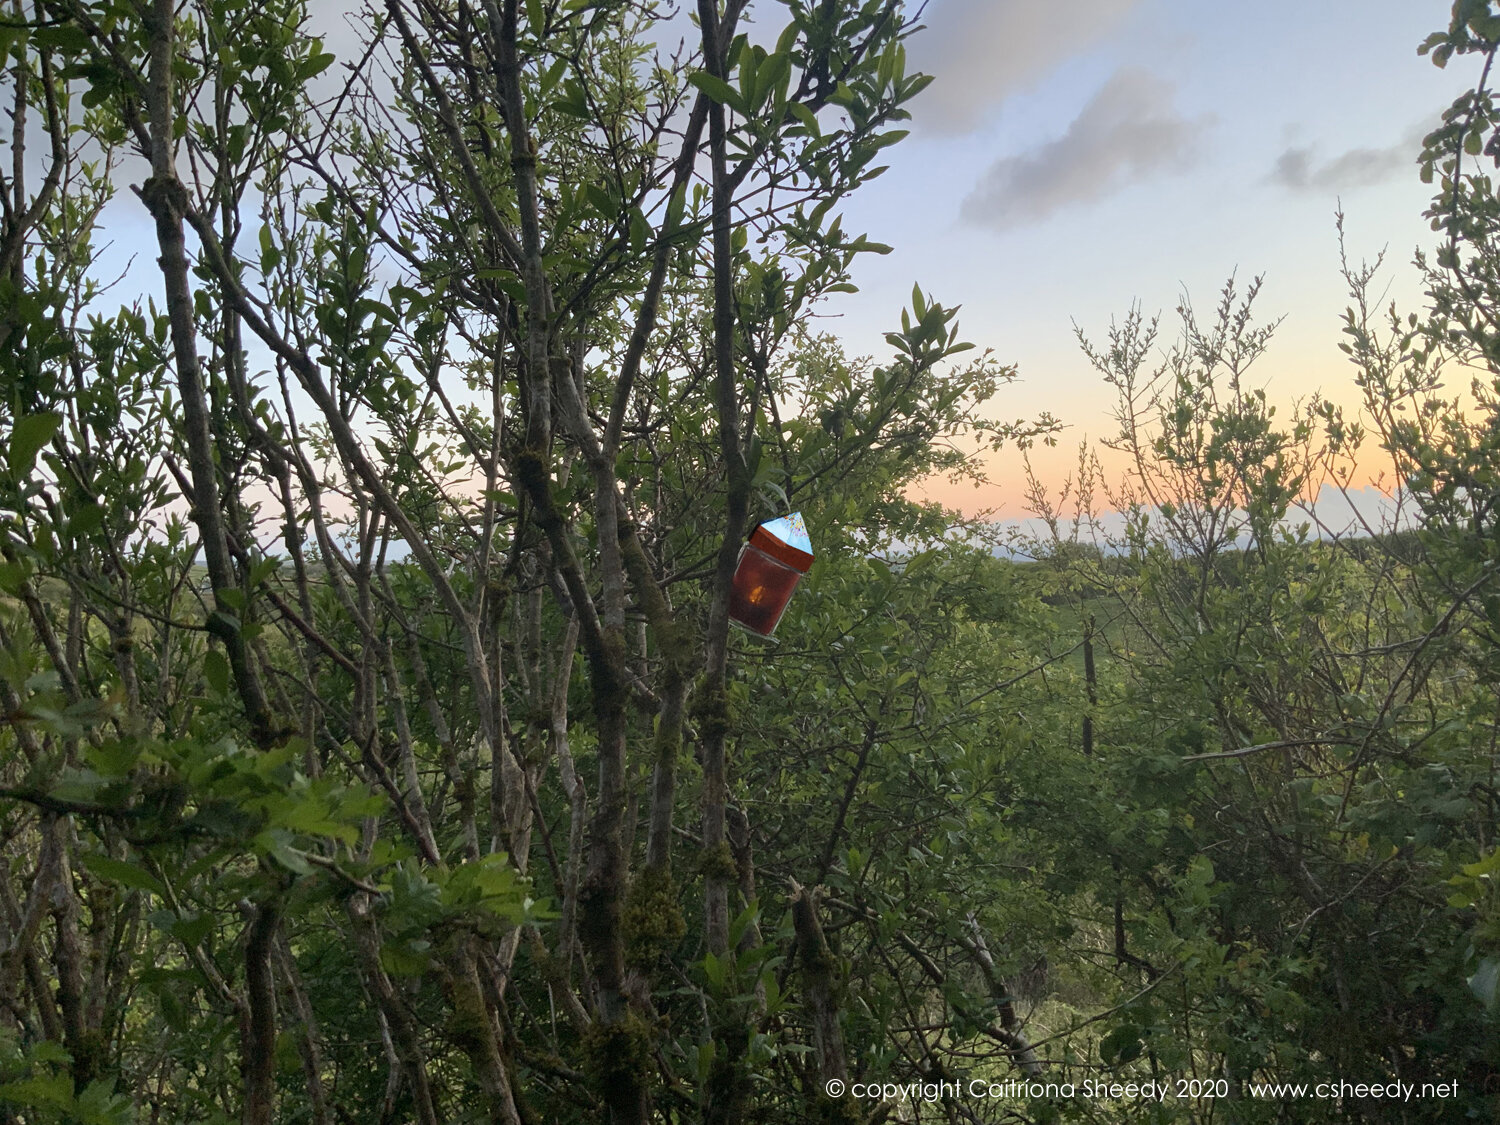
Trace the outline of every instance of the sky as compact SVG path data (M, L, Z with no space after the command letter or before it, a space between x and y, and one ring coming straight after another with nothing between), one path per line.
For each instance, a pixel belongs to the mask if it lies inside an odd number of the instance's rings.
M897 327L914 282L944 305L961 305L961 333L1020 375L986 406L990 416L1011 421L1050 412L1067 424L1056 448L1032 451L1041 478L1059 485L1076 461L1078 443L1112 433L1107 391L1076 345L1074 325L1096 342L1137 300L1148 315L1161 311L1164 338L1176 331L1175 309L1184 293L1206 314L1231 272L1243 283L1264 274L1258 309L1265 319L1285 317L1253 378L1281 405L1316 391L1352 407L1352 369L1337 348L1345 298L1333 215L1342 201L1350 256L1356 261L1388 251L1384 280L1403 309L1420 308L1422 292L1410 258L1433 237L1422 217L1431 191L1417 179L1415 160L1421 137L1477 75L1470 59L1440 70L1415 50L1428 33L1447 25L1449 4L1429 0L928 0L921 31L908 42L908 67L936 76L916 101L908 139L885 152L891 168L850 197L843 227L895 247L888 256L864 256L853 274L862 291L828 303L823 327L841 336L852 354L890 355L883 334ZM1012 449L989 457L984 487L930 482L923 493L951 506L1012 521L1025 516L1020 455ZM151 225L134 197L123 191L109 214L114 258L150 270ZM353 52L359 35L346 16L348 0L315 0L312 26L341 57ZM692 34L684 13L664 35Z
M861 292L830 306L827 324L857 354L887 355L882 335L896 325L914 281L944 305L961 304L962 336L1018 367L1019 377L989 405L993 416L1011 420L1050 411L1068 424L1057 449L1032 454L1043 478L1059 483L1075 460L1078 441L1111 433L1106 390L1077 347L1074 323L1096 342L1138 300L1148 315L1159 311L1168 337L1182 293L1207 314L1228 276L1266 278L1257 306L1265 319L1285 318L1254 374L1272 400L1287 404L1314 391L1353 405L1352 369L1337 347L1347 295L1340 273L1334 215L1342 201L1350 257L1355 261L1388 251L1383 280L1403 309L1419 309L1422 291L1410 259L1433 238L1422 214L1431 196L1414 166L1421 137L1477 75L1465 58L1440 71L1416 47L1428 34L1446 26L1450 5L1432 0L1260 0L1252 4L1164 0L930 0L921 31L910 41L908 65L936 76L915 104L911 137L888 152L891 169L851 198L844 225L896 248L855 268ZM1018 454L993 456L988 487L931 485L928 494L971 512L991 508L1004 519L1024 516Z

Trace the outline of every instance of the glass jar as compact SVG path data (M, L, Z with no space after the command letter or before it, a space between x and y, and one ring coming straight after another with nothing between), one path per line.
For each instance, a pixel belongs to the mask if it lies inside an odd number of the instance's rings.
M729 610L730 621L757 635L768 637L772 635L802 575L801 571L784 563L751 543L747 543L742 547L733 579Z

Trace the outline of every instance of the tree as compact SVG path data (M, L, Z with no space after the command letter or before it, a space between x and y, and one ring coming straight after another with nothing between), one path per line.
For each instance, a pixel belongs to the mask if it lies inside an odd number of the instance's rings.
M1450 1097L1398 1111L1428 1121L1490 1111L1495 1070L1494 751L1493 437L1494 433L1493 184L1466 163L1486 150L1493 126L1486 82L1498 27L1486 4L1457 3L1451 28L1427 41L1440 64L1456 53L1483 53L1485 71L1427 139L1422 165L1442 182L1429 216L1447 241L1432 261L1418 255L1433 302L1429 315L1381 319L1367 296L1376 267L1344 268L1355 302L1344 325L1365 408L1358 421L1315 399L1282 424L1245 373L1271 339L1230 285L1206 328L1184 302L1180 340L1151 368L1157 326L1134 309L1101 347L1083 347L1118 397L1119 447L1131 466L1109 497L1127 516L1126 530L1097 553L1065 538L1063 514L1038 485L1032 491L1054 541L1045 547L1077 612L1105 619L1104 684L1087 692L1092 754L1064 804L1074 812L1098 800L1081 847L1102 859L1090 875L1096 932L1111 935L1118 1002L1098 1019L1097 1059L1123 1076L1221 1078L1238 1120L1395 1119L1374 1099L1331 1104L1246 1098L1253 1082L1334 1081L1356 1073L1422 1084L1461 1074ZM1323 484L1349 486L1348 460L1369 431L1377 438L1418 527L1394 523L1353 536L1322 524L1308 502ZM1092 528L1097 463L1085 452L1076 478L1074 536ZM1442 381L1464 367L1478 371L1470 398L1445 398ZM1212 1100L1175 1108L1180 1119L1206 1120L1218 1112Z
M805 327L815 303L846 289L854 257L884 247L843 231L838 203L870 177L924 77L905 74L903 41L915 28L898 0L765 4L784 21L774 41L750 36L748 2L699 3L693 47L653 49L665 16L652 3L391 3L369 11L366 50L335 69L296 0L138 5L41 0L6 31L20 137L40 105L52 154L38 191L7 184L5 595L6 814L8 955L0 995L12 1032L3 1104L93 1121L139 1109L159 1119L499 1121L862 1117L821 1092L831 1076L925 1072L945 1047L878 1019L856 1037L820 893L761 902L756 864L813 887L847 861L866 769L889 738L920 739L924 689L838 681L838 660L808 658L865 749L852 778L824 778L843 806L812 855L788 842L768 797L781 777L746 696L787 673L776 663L736 672L727 613L730 577L751 520L795 501L808 512L822 557L805 601L842 586L815 642L858 658L902 629L883 601L897 588L931 601L918 561L867 588L869 550L933 537L938 521L899 493L926 472L963 465L943 443L956 433L1008 437L974 411L1008 373L986 357L961 365L954 313L916 289L886 363L851 362ZM894 930L910 986L945 996L1010 1055L1023 1050L1010 1015L994 1028L981 1012L1004 989L980 919L955 923L956 903ZM161 296L104 314L88 251L126 153L150 167L134 191L154 227ZM853 919L894 908L895 868L877 897L839 898ZM949 777L914 775L919 798L945 808ZM964 999L949 958L984 969L975 999ZM983 673L973 667L933 697L959 699Z

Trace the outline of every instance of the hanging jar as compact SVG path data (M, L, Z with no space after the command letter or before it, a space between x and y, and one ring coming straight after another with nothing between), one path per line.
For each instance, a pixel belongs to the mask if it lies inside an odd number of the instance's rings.
M801 513L792 514L757 526L741 550L732 583L729 616L733 623L759 636L771 637L800 579L811 567L814 555Z

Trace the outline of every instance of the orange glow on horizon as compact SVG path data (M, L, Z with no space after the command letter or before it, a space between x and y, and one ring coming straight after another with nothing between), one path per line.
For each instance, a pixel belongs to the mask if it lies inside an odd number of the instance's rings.
M1026 520L1037 515L1029 508L1026 461L1054 504L1060 501L1060 516L1073 518L1080 468L1080 445L1084 445L1098 461L1092 506L1097 515L1117 509L1109 497L1118 495L1135 474L1128 452L1105 445L1102 438L1117 433L1117 424L1097 404L1086 430L1082 418L1063 419L1070 424L1052 447L1038 442L1024 456L1013 446L974 455L986 480L979 484L967 479L930 478L907 490L911 499L935 502L972 518L986 515L1002 522ZM1357 490L1373 487L1387 492L1393 477L1388 455L1382 452L1362 408L1360 392L1351 378L1317 380L1310 371L1329 372L1326 361L1299 364L1301 379L1283 369L1263 382L1274 410L1274 422L1288 425L1298 406L1307 404L1314 392L1341 409L1346 421L1363 423L1366 433L1358 462L1346 461L1338 467L1337 479L1322 472L1308 482L1303 499L1309 499L1326 484ZM1309 388L1295 398L1277 393L1288 385Z

